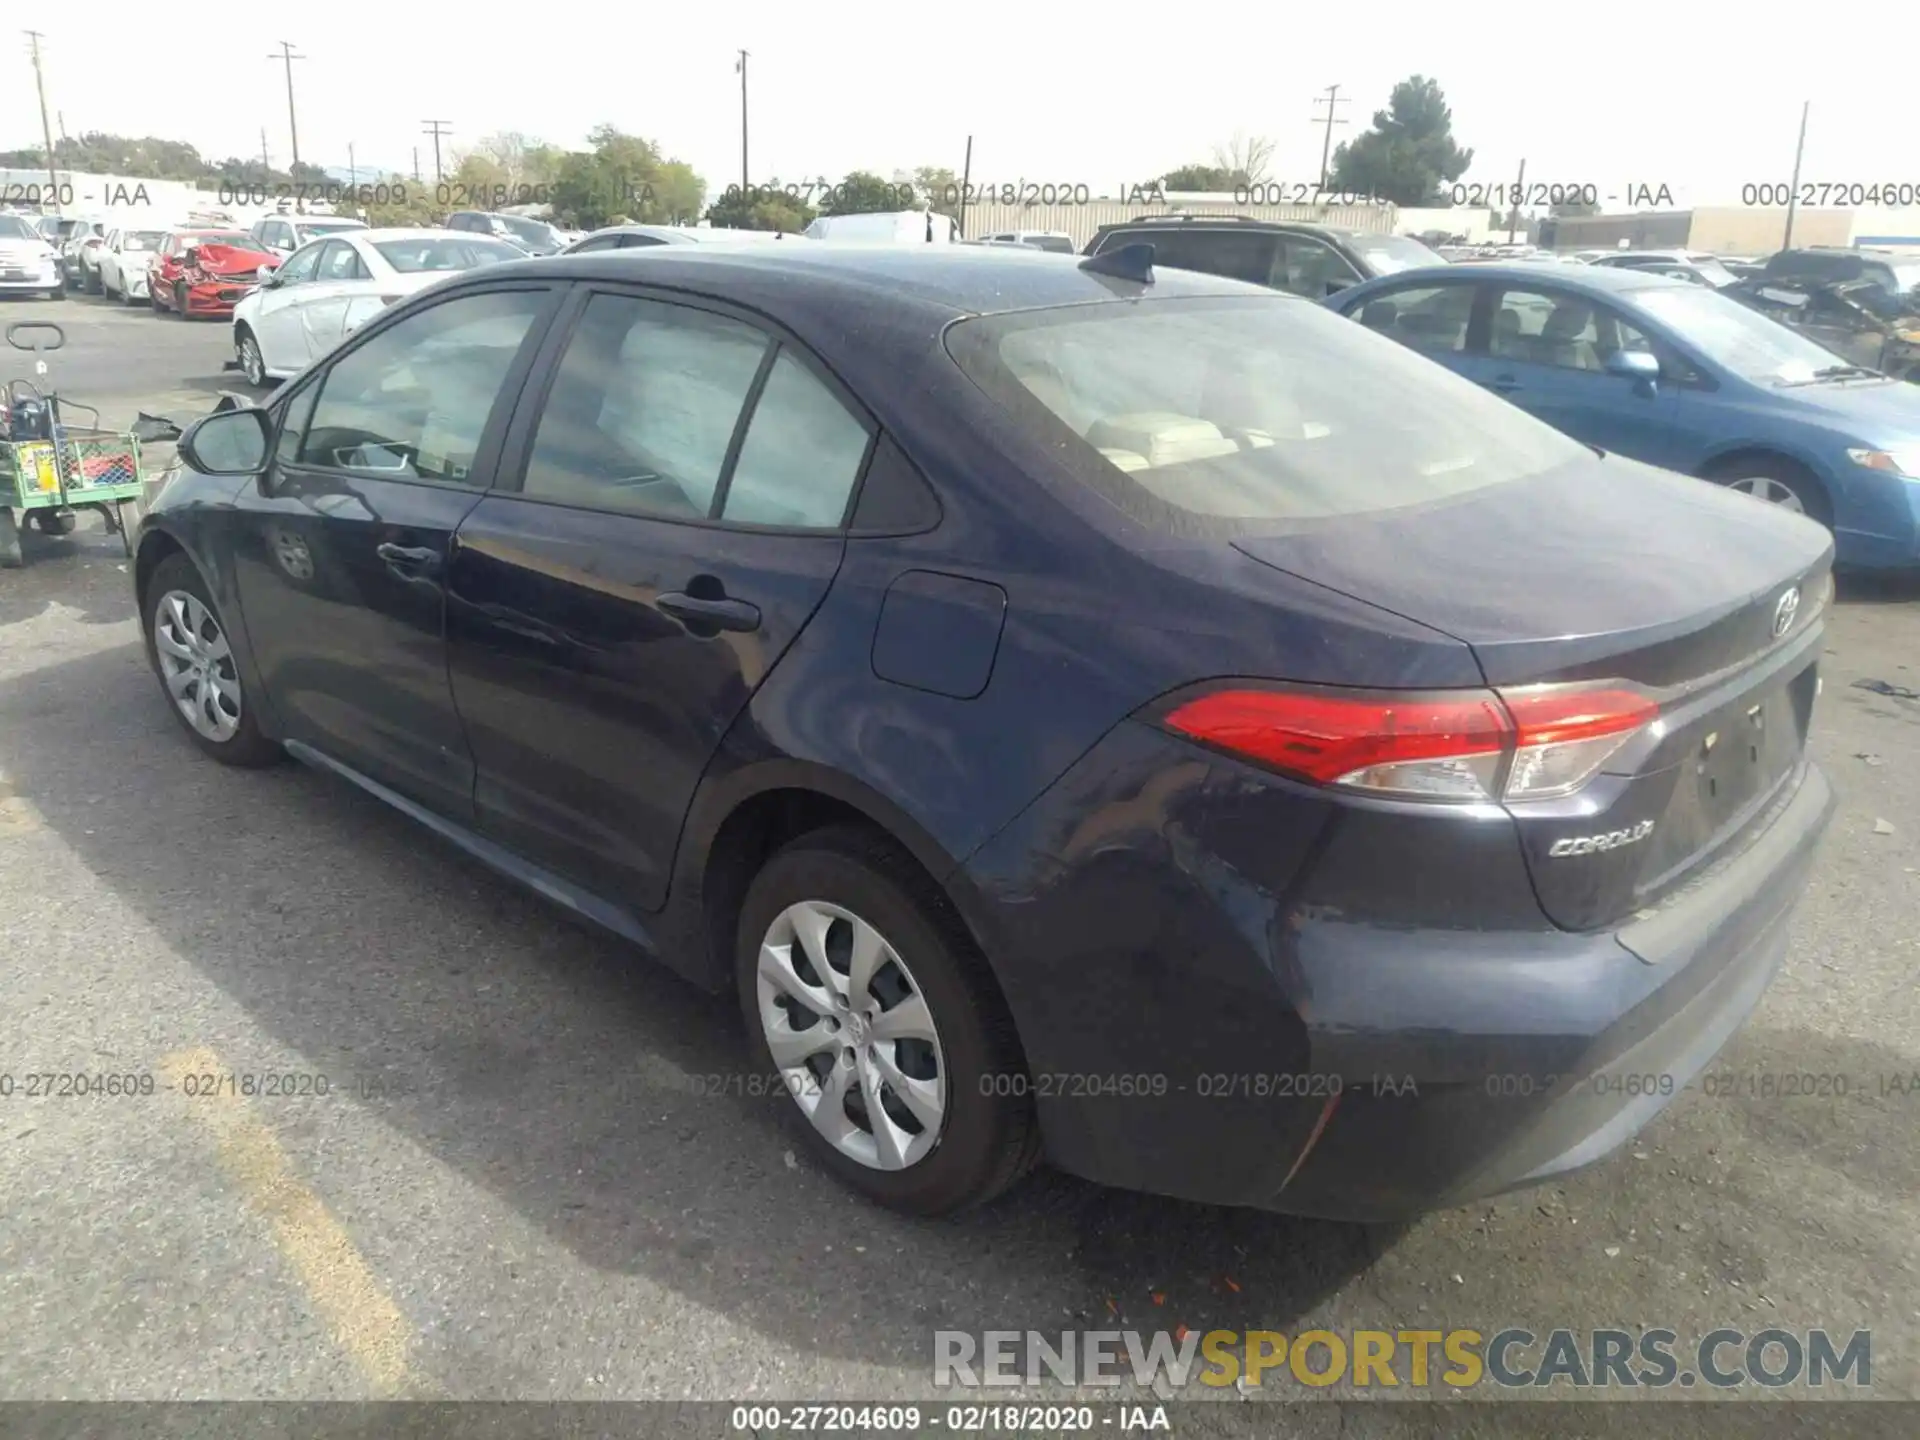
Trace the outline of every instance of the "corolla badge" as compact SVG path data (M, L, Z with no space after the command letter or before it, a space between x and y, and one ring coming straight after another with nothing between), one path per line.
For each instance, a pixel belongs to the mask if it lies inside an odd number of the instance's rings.
M1582 855L1612 850L1644 840L1653 832L1656 822L1648 818L1628 828L1586 836L1564 838L1553 843L1548 852L1550 857L1557 858Z
M1785 635L1791 628L1797 615L1800 602L1800 592L1798 587L1792 587L1782 594L1777 602L1772 625L1772 637L1777 639Z

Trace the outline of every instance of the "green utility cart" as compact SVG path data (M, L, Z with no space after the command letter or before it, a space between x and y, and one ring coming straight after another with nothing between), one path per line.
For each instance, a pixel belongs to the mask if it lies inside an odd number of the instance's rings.
M48 535L67 535L76 528L79 510L97 509L131 554L132 528L143 489L139 439L131 433L65 423L60 396L40 388L48 369L42 354L62 348L66 339L60 326L49 322L18 322L7 326L6 337L11 347L35 354L35 378L8 380L0 413L0 568L15 568L25 563L19 534L29 524ZM92 411L92 407L68 400L66 407Z

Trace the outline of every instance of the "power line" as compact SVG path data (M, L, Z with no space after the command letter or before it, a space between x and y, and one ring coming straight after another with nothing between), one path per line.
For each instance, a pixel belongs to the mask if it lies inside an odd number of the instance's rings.
M1332 135L1334 126L1349 124L1348 120L1336 118L1338 106L1352 102L1339 96L1340 84L1329 85L1326 95L1314 99L1315 108L1324 105L1328 108L1324 119L1317 117L1310 123L1325 126L1325 136L1319 184L1320 191L1324 193L1328 185Z
M434 165L437 184L444 181L440 141L442 137L451 133L448 123L438 119L422 121L423 132L432 135L434 148Z

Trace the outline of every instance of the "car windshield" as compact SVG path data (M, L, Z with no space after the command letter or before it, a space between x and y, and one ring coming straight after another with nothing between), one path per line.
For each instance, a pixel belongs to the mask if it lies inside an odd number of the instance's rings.
M357 222L301 222L294 227L299 239L304 242L326 235L348 230L356 230L367 228Z
M42 238L24 219L16 215L0 214L0 239L38 239Z
M1388 274L1410 269L1450 263L1443 256L1423 243L1410 237L1383 235L1361 235L1353 238L1352 245L1375 274Z
M1661 286L1631 292L1636 307L1669 328L1712 361L1751 381L1769 384L1803 383L1844 362L1834 352L1739 302L1706 288Z
M1021 312L960 322L949 333L950 352L965 371L1014 414L1044 434L1082 478L1137 520L1170 530L1308 520L1399 509L1545 473L1591 453L1559 432L1438 365L1317 305L1279 296L1131 302Z
M143 251L156 249L165 240L167 231L128 231L122 236L121 248L125 251Z
M397 272L408 273L466 270L484 265L523 258L523 252L508 243L480 237L459 235L436 236L377 241L372 246Z
M243 232L233 231L210 231L206 232L190 232L180 236L184 245L197 246L210 244L252 248L253 242L251 236Z

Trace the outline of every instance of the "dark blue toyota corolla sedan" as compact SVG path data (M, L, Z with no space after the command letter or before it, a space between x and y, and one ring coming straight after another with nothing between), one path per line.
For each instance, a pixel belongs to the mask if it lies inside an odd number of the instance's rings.
M1041 1157L1094 1180L1216 1202L1356 1219L1395 1217L1563 1174L1609 1153L1673 1098L1741 1023L1776 970L1832 797L1805 752L1830 585L1831 539L1808 519L1586 447L1396 344L1307 301L1112 255L791 246L539 259L458 276L380 315L271 399L199 420L138 538L134 584L165 701L207 756L248 767L290 755L332 771L704 986L738 991L756 1064L778 1080L821 1160L860 1192L907 1211L942 1213L1004 1191Z

